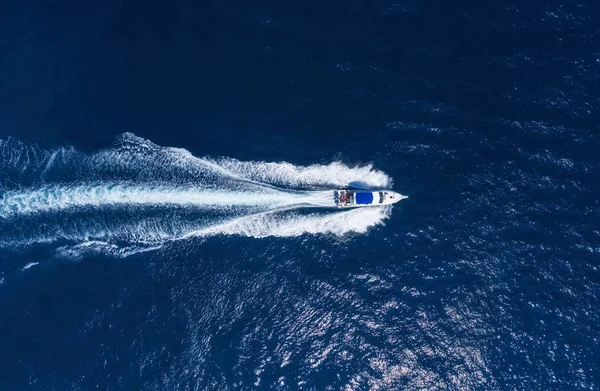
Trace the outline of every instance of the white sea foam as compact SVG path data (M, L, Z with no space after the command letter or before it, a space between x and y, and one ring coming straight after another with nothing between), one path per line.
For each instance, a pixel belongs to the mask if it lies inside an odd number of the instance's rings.
M341 236L351 233L365 233L369 228L381 224L390 216L391 208L387 207L383 208L364 208L326 213L313 213L306 215L295 213L285 214L264 213L237 218L215 226L205 228L188 233L185 237L201 237L219 235L239 235L257 238L272 237L295 237L307 234L319 234Z
M158 249L166 242L196 238L208 238L214 236L239 236L255 238L280 237L298 237L304 235L320 235L341 237L350 234L361 234L378 225L383 225L392 212L390 207L382 208L362 208L321 214L313 213L303 215L296 212L286 213L286 211L260 213L232 219L207 227L198 227L188 226L181 230L181 235L160 235L157 229L147 230L142 226L122 227L111 232L121 238L126 238L138 244L123 246L119 246L106 241L90 240L83 237L78 238L82 243L59 247L56 252L60 257L77 260L87 254L93 253L110 254L117 257L125 257L139 253ZM135 236L139 238L137 242L131 239Z
M346 187L350 184L357 183L374 188L389 187L392 181L389 176L380 171L376 170L370 165L359 167L350 167L339 162L334 162L328 165L297 166L284 162L273 163L261 162L243 162L233 159L223 159L215 161L222 167L228 171L253 180L286 187L306 187L310 188L319 187Z
M27 264L22 268L23 271L28 269L39 264L39 262L31 262Z
M364 233L371 227L382 223L390 214L391 208L365 208L341 211L334 209L332 190L358 183L367 188L389 187L392 181L387 175L371 166L350 167L338 161L327 165L297 166L288 163L244 162L228 158L197 158L184 149L163 147L128 133L119 137L113 147L87 153L70 147L47 150L11 139L0 142L0 172L4 175L0 184L0 233L0 246L18 245L65 240L72 242L70 249L96 247L101 242L103 249L127 246L126 254L138 251L137 245L154 248L165 242L184 238L220 235L239 235L257 238L268 237L292 237L308 234L343 235L351 232ZM72 251L62 246L62 252Z
M313 198L316 203L325 199L311 197L309 194L292 194L280 191L260 192L220 191L192 188L131 186L127 185L109 185L107 186L45 187L37 190L27 191L11 191L4 194L0 199L0 217L8 217L12 215L62 210L88 206L93 207L124 205L165 205L211 207L231 208L237 206L267 206L276 207L301 203L309 203ZM331 200L329 207L334 205Z

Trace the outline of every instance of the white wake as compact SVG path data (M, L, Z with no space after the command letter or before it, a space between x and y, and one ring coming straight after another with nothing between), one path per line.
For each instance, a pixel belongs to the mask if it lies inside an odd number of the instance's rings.
M251 192L208 190L191 187L174 188L157 186L153 187L122 185L101 186L47 187L30 191L9 191L0 198L0 216L5 218L16 215L71 209L80 207L127 206L160 205L211 207L229 209L241 206L255 207L268 206L274 208L296 205L333 206L333 192L322 192L290 193L279 191L271 191Z
M364 233L371 227L381 224L390 216L391 208L363 208L341 211L325 214L312 213L307 215L292 214L284 215L277 215L266 213L237 218L222 224L193 231L183 237L202 237L218 235L239 235L257 238L272 237L296 237L306 234L328 234L336 236L341 236L351 233Z
M344 188L355 182L372 189L391 186L391 178L370 166L351 167L337 161L326 165L296 166L290 163L244 162L228 158L200 158L183 149L162 147L130 134L124 134L117 139L114 147L97 151L87 152L68 147L49 150L25 144L13 139L0 141L0 246L19 246L43 242L68 241L76 245L84 243L107 243L110 248L120 242L130 245L159 246L165 242L184 238L220 235L239 235L258 238L269 237L294 237L307 234L341 235L366 232L369 228L382 223L391 214L391 208L366 208L338 211L333 201L333 189Z

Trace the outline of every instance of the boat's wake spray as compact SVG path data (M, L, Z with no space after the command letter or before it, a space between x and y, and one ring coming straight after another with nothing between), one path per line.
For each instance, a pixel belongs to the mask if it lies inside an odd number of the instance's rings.
M11 139L0 142L0 247L12 247L41 242L66 241L75 245L87 242L124 243L128 245L155 246L168 241L194 236L239 235L254 237L279 236L298 236L304 234L328 234L341 235L351 232L365 232L369 227L381 223L389 214L389 208L337 211L330 189L342 188L353 182L362 182L374 188L389 187L391 178L369 166L349 167L337 162L328 165L296 166L286 163L242 162L231 159L196 158L183 149L161 147L131 134L125 134L119 137L114 147L89 153L70 148L62 148L49 151Z

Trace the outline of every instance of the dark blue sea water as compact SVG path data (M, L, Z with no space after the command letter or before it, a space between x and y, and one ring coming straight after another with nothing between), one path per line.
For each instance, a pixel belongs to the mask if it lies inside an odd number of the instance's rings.
M205 390L269 389L286 390L559 390L600 388L600 159L600 10L589 1L503 1L497 2L404 0L344 1L139 1L9 0L0 3L0 390ZM325 207L322 193L351 184L373 189L390 188L409 197L390 208L339 210Z

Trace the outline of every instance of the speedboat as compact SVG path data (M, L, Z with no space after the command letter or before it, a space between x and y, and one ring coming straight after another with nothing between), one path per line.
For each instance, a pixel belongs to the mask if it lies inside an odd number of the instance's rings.
M393 204L407 197L398 193L389 190L370 192L372 191L352 190L334 190L334 199L336 206L340 208L354 207L380 206Z

